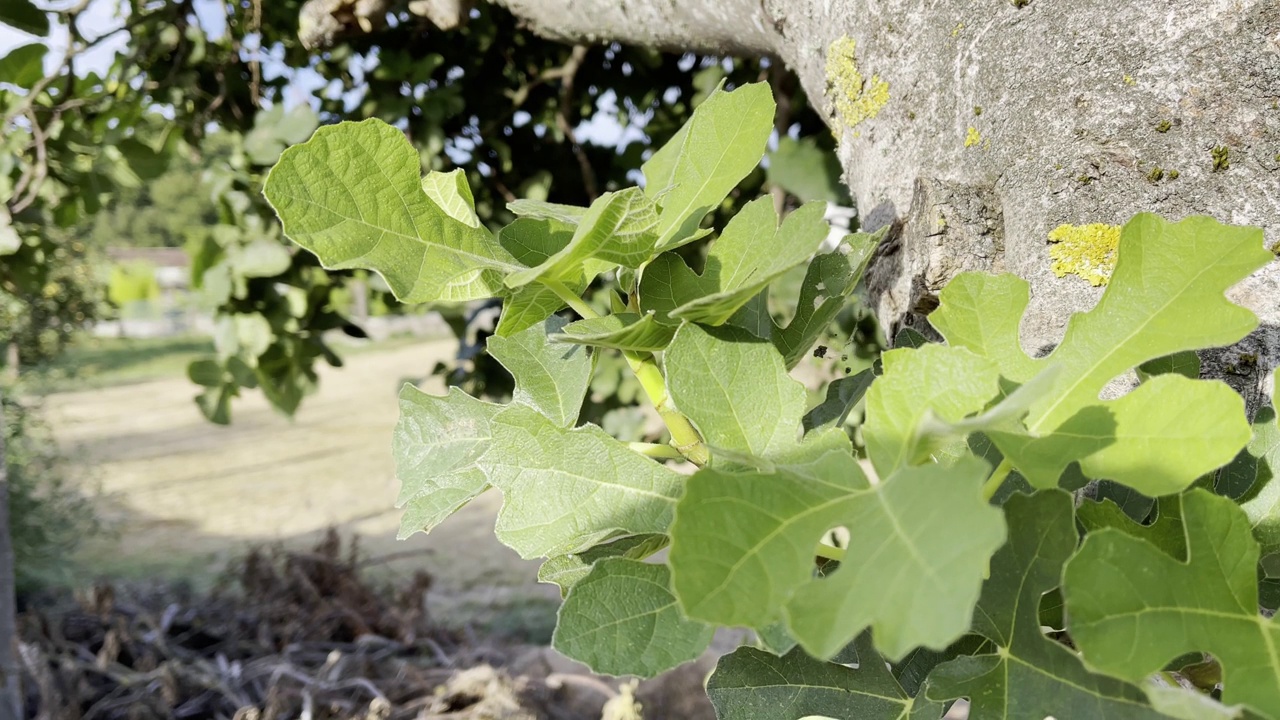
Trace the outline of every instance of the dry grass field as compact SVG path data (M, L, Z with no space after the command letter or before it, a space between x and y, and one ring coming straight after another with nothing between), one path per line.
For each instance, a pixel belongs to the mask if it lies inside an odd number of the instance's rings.
M396 541L399 514L393 506L398 490L390 447L397 412L396 393L405 380L426 376L437 361L454 353L453 340L434 340L350 354L345 368L323 371L320 391L306 400L296 418L281 417L254 391L234 403L232 426L220 428L205 421L191 402L196 389L185 377L175 376L90 390L57 393L46 398L46 411L58 440L87 483L98 488L101 513L109 525L109 534L91 541L82 556L86 573L128 579L188 579L198 586L214 582L228 561L253 544L280 542L291 548L309 547L328 526L336 526L344 535L359 534L370 572L392 579L423 568L435 577L432 611L446 623L477 623L492 630L537 636L549 631L557 595L553 587L535 583L536 563L522 560L494 539L491 527L502 498L494 492L473 503L430 534ZM433 377L422 386L432 392L443 392L443 385Z

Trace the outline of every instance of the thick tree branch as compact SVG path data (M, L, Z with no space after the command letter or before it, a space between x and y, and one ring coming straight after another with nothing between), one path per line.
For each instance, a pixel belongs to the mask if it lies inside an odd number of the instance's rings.
M593 43L614 41L669 50L739 55L769 55L774 53L779 35L761 0L670 1L663 0L493 0L528 23L535 32L546 37L571 43Z

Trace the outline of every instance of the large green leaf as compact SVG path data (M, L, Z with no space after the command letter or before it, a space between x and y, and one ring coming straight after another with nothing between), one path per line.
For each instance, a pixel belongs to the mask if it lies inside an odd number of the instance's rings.
M498 538L526 558L578 552L616 536L667 532L684 477L659 463L638 454L594 425L565 430L537 411L515 403L493 418L493 446L482 463L491 483L503 491L505 498L496 527Z
M407 508L400 535L430 529L491 484L505 494L496 529L498 537L524 557L553 556L581 552L614 537L667 532L683 476L639 454L593 425L568 429L585 389L580 347L557 346L575 355L563 359L540 345L546 331L536 326L511 339L502 352L505 361L524 367L541 363L548 366L521 379L534 381L520 392L517 402L504 406L484 403L454 389L445 397L432 396L407 386L403 391L394 447L398 475L403 485L400 504ZM555 420L521 400L548 406Z
M559 281L581 277L584 263L594 260L635 269L655 256L656 229L659 221L656 205L638 188L628 189L603 195L595 201L580 220L571 239L566 246L537 266L511 274L506 280L507 286L514 288L543 279Z
M696 234L703 218L724 199L733 188L757 166L763 156L768 137L772 133L775 105L768 83L754 83L726 92L719 88L697 107L689 121L642 166L646 194L662 207L657 246L661 249L676 246Z
M1227 226L1205 217L1193 217L1173 224L1147 214L1135 216L1122 230L1116 269L1100 302L1093 310L1072 317L1063 341L1049 357L1032 361L1021 349L1017 330L1028 300L1027 283L1012 276L960 275L943 291L941 307L929 320L949 342L990 359L1010 381L1023 382L1047 364L1059 365L1060 373L1054 389L1032 407L1026 421L1027 432L991 436L1021 474L1039 488L1055 484L1062 467L1077 459L1091 476L1119 480L1147 494L1174 492L1187 486L1206 470L1225 463L1219 453L1235 454L1247 438L1239 403L1226 392L1170 381L1162 374L1165 392L1107 402L1098 401L1099 394L1109 381L1147 361L1198 348L1230 344L1245 335L1257 324L1253 313L1226 300L1225 290L1271 259L1258 229ZM1139 458L1150 456L1165 419L1201 416L1216 424L1217 441L1186 449L1179 457L1190 462L1138 468Z
M1165 717L1148 706L1141 689L1118 680L1089 672L1070 649L1045 637L1040 627L1039 608L1043 595L1058 586L1062 565L1075 549L1076 537L1070 495L1060 490L1048 490L1032 496L1015 495L1004 504L1010 541L991 558L989 578L984 584L974 617L974 629L995 643L995 652L956 658L934 668L923 690L927 697L939 701L965 697L971 701L969 717L973 720L1020 720L1024 718L1086 718L1102 720L1152 719Z
M787 374L782 358L771 344L735 328L708 329L687 323L676 334L663 358L668 390L678 409L692 420L712 447L767 458L794 446L799 438L801 417L805 410L806 394L803 386Z
M647 677L695 659L709 646L714 630L711 626L683 618L669 588L669 571L666 566L622 558L612 558L598 561L588 575L574 584L565 599L552 640L553 647L567 656L585 663L598 673Z
M563 330L567 321L557 316L552 316L540 324L521 331L509 337L491 336L487 342L487 349L515 378L514 401L523 403L537 410L561 427L571 427L575 424L589 385L592 371L592 360L586 348L551 341L549 337Z
M950 469L935 465L904 469L872 488L848 455L843 462L827 462L823 472L731 472L704 468L689 479L672 528L671 562L675 592L688 616L720 624L764 627L784 614L791 632L811 654L829 659L866 627L873 626L877 647L895 659L918 645L943 648L967 631L988 557L1003 543L1004 530L999 511L982 500L981 485L990 467L974 459L962 460ZM839 568L829 577L813 579L814 548L830 529L842 526L849 530L848 548Z
M830 231L823 218L823 204L812 203L795 210L780 224L771 198L763 197L748 203L728 224L718 239L712 244L701 275L694 273L674 253L665 261L648 268L642 278L640 287L641 309L654 311L662 318L669 317L712 325L723 325L740 308L786 271L808 259L818 248Z
M402 539L419 531L428 532L450 515L486 489L490 483L480 461L492 445L492 419L503 408L474 398L453 387L445 397L432 396L406 384L400 394L400 417L393 435L393 449L397 476L403 485L396 505L405 509L399 534Z
M1229 462L1249 439L1243 399L1223 382L1195 381L1173 373L1153 377L1122 397L1099 406L1086 407L1049 434L1039 438L1020 432L989 431L988 435L1034 487L1052 487L1070 463L1078 460L1085 476L1112 479L1152 496L1176 493L1200 477Z
M721 658L707 684L707 693L719 717L725 720L795 720L815 716L856 720L896 720L910 716L935 719L941 714L941 706L909 696L890 673L864 633L855 644L859 662L857 669L811 658L800 650L794 650L781 657L751 647L743 647Z
M363 268L379 272L399 300L412 303L440 300L461 301L495 296L504 290L503 277L522 268L486 229L455 220L423 192L419 155L400 130L372 118L358 123L346 122L318 129L310 141L287 149L267 178L264 194L280 216L287 236L318 256L325 267L334 269Z
M1195 650L1211 653L1222 666L1224 703L1245 705L1267 718L1280 717L1280 625L1258 613L1257 568L1259 550L1245 513L1230 500L1195 488L1182 497L1182 518L1186 535L1187 561L1180 561L1151 544L1122 531L1108 528L1090 534L1066 567L1063 586L1071 635L1090 667L1137 683L1176 657Z

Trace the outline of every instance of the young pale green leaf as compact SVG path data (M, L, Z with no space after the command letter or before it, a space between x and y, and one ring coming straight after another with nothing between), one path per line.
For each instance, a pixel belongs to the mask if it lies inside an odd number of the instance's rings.
M560 587L562 597L567 594L570 588L589 573L597 562L609 558L621 557L636 560L642 560L667 546L668 538L664 535L646 534L625 537L595 546L581 552L554 556L549 558L539 567L538 576L539 582L556 584Z
M871 370L867 369L854 375L837 379L828 384L824 401L807 412L801 420L805 434L830 425L836 427L842 426L851 411L863 397L875 378Z
M923 690L926 697L939 702L962 697L969 697L971 720L1016 720L1024 718L1096 718L1100 720L1154 720L1165 716L1148 706L1141 689L1115 679L1090 673L1068 648L1043 636L1038 614L1042 596L1059 585L1062 565L1073 552L1076 542L1071 496L1061 490L1049 490L1032 496L1015 495L1004 505L1009 531L1009 542L991 558L990 575L983 587L974 617L975 630L996 644L995 652L956 658L934 668Z
M719 624L764 627L776 620L783 609L792 634L813 656L830 658L867 626L873 626L877 644L889 657L900 657L917 645L942 648L966 632L987 559L1003 541L1004 531L999 511L984 502L979 488L989 469L986 464L969 458L949 468L933 465L903 470L872 488L848 454L843 463L831 463L821 479L783 470L772 472L729 472L704 468L689 479L671 530L673 587L688 616ZM812 579L814 549L830 529L845 526L851 535L843 562L831 577Z
M659 463L642 456L592 424L567 430L530 407L514 403L493 418L493 448L484 458L484 468L491 484L503 491L505 500L496 525L498 538L525 558L580 552L613 537L667 532L684 477Z
M662 206L657 245L660 250L675 247L697 233L702 219L725 198L732 189L758 165L764 154L767 140L772 131L775 106L769 84L753 83L725 93L722 85L697 107L689 121L642 166L646 194Z
M805 356L847 302L848 297L857 286L875 250L885 233L881 231L874 234L858 233L846 236L841 246L833 252L817 255L811 260L802 284L795 315L784 329L769 318L772 328L771 339L783 355L788 369L794 368Z
M424 193L450 217L469 226L476 228L480 227L480 222L475 212L473 195L468 183L465 172L461 167L449 172L430 171L422 180L421 185Z
M920 348L891 350L882 355L883 373L871 386L866 395L866 419L863 430L869 457L880 475L885 478L897 469L919 462L919 428L929 414L944 421L957 421L969 414L980 410L1000 392L998 370L992 362L963 348L931 344Z
M1225 384L1214 381L1195 381L1174 373L1155 376L1118 400L1083 408L1053 432L1041 438L1018 431L988 431L988 435L1035 488L1055 487L1066 466L1077 459L1086 477L1110 478L1151 497L1179 492L1200 477L1229 462L1248 441L1249 431L1242 398Z
M714 630L712 626L683 618L669 588L669 571L666 566L622 558L611 558L598 561L587 575L572 586L561 609L551 645L565 655L586 664L599 674L650 677L698 657L709 646Z
M507 204L507 209L519 218L554 220L574 226L578 225L587 211L587 208L530 199L517 199Z
M573 322L551 338L558 342L608 348L625 351L655 352L664 350L670 343L676 331L673 326L659 323L652 313L644 315L624 312Z
M679 329L664 355L664 366L669 392L677 407L698 427L707 443L715 448L767 458L795 446L799 439L800 423L806 402L805 387L787 374L781 357L771 344L735 328L709 329L687 323Z
M586 348L555 342L548 337L562 332L568 321L557 316L552 316L540 324L505 338L497 335L491 336L487 342L488 351L515 377L514 401L522 403L539 411L560 427L570 428L575 424L589 385L592 371L592 360Z
M1063 586L1071 636L1091 668L1137 683L1176 657L1195 650L1211 653L1223 667L1223 703L1245 705L1266 718L1280 718L1280 624L1259 614L1257 577L1258 547L1252 536L1248 518L1232 501L1195 488L1182 496L1182 517L1186 535L1187 555L1185 563L1119 529L1105 529L1089 534L1077 554L1066 564Z
M1252 461L1252 482L1239 500L1241 506L1249 520L1255 540L1259 543L1263 557L1280 552L1280 424L1273 406L1268 405L1258 409L1254 421L1254 434L1245 452Z
M1202 417L1224 419L1214 451L1223 451L1224 437L1241 438L1241 418L1233 418L1239 403L1220 392L1198 389L1196 398L1188 394L1195 385L1165 385L1176 391L1140 399L1100 402L1099 393L1113 378L1145 362L1201 347L1230 344L1257 325L1253 313L1226 300L1225 290L1271 259L1257 229L1227 226L1205 217L1193 217L1174 224L1146 214L1134 217L1122 231L1117 268L1100 302L1093 310L1072 317L1062 344L1047 358L1032 360L1021 351L1017 328L1027 303L1027 283L1011 276L961 275L941 293L942 306L929 320L952 343L995 361L1004 377L1019 383L1047 364L1060 365L1061 374L1054 390L1034 405L1026 420L1027 432L992 436L1020 473L1039 488L1057 484L1059 469L1078 459L1091 477L1111 477L1148 494L1179 491L1200 476L1197 468L1220 466L1224 461L1189 450L1180 457L1193 459L1195 467L1183 466L1175 474L1171 463L1137 472L1131 459L1150 454L1151 434L1162 419ZM1129 430L1122 429L1119 416L1126 401L1155 416L1144 420L1135 411L1128 414ZM1102 452L1102 460L1090 463L1088 455ZM1124 479L1107 473L1128 473Z
M723 325L742 307L787 270L805 261L816 251L829 232L821 203L811 203L792 212L780 226L771 198L763 197L748 203L728 224L718 239L712 244L702 275L695 274L676 254L669 255L667 260L647 268L640 282L641 309L656 312L662 320L668 317L711 325Z
M393 436L393 452L396 463L396 473L403 486L396 506L405 509L399 536L403 538L420 531L428 532L450 515L485 490L490 483L480 462L491 446L493 417L503 408L474 398L453 387L445 397L433 396L406 384L400 394L400 417Z
M365 268L380 273L398 299L412 303L440 300L461 301L491 297L502 292L504 276L521 268L486 229L455 220L423 192L419 155L399 130L375 118L357 123L347 122L320 128L308 142L287 149L267 178L263 193L281 218L287 236L316 255L327 269Z
M939 718L942 706L909 696L895 680L864 634L857 641L858 669L813 659L800 650L794 650L780 657L754 648L742 647L720 659L707 684L707 693L720 718L784 719L791 720L813 716L867 720L899 720L909 716Z
M638 187L624 190L603 195L594 202L580 221L572 237L566 246L537 266L510 274L506 280L507 286L514 288L543 279L563 281L581 277L585 263L591 260L635 269L650 260L656 254L654 247L657 237L658 215L656 206Z

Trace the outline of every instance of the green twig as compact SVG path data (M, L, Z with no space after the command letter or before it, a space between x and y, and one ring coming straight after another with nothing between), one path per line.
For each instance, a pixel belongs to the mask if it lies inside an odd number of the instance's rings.
M660 459L677 459L681 460L685 459L678 449L671 445L657 443L631 442L627 445L634 451L645 456Z
M674 447L683 457L698 466L704 466L710 459L709 450L698 432L686 416L675 409L667 392L665 380L653 354L648 352L623 352L624 356L670 433ZM584 319L596 318L601 316L580 297L559 281L543 278L539 282L551 290Z
M990 501L994 496L1010 473L1013 467L1010 462L1006 457L997 467L992 473L985 483L982 490L984 500Z

